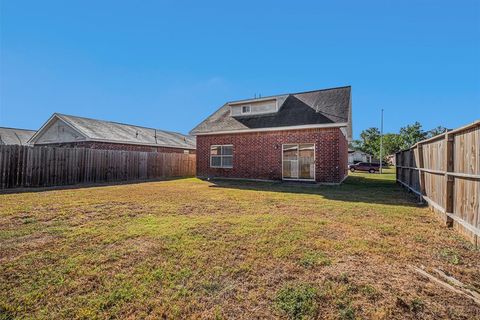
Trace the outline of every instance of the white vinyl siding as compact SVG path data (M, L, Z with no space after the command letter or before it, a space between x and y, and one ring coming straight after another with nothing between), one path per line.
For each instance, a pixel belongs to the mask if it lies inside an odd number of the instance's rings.
M253 114L263 114L274 113L278 111L278 103L276 99L272 100L254 102L254 101L247 104L231 105L231 116L239 116Z

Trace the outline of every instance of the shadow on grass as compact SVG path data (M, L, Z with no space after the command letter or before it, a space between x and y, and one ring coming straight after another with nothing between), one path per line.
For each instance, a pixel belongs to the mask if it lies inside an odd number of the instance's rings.
M351 175L340 185L325 185L290 182L264 182L240 180L216 179L209 181L212 183L211 188L220 188L237 189L270 192L277 192L301 194L318 195L326 199L339 201L354 202L373 203L391 205L398 205L416 207L421 206L418 197L408 193L399 185L394 180L374 175L367 176Z
M4 189L0 189L0 195L5 194L23 193L38 192L57 190L61 190L80 189L87 188L104 187L125 185L145 183L154 182L167 181L187 179L193 178L195 177L165 177L167 178L149 179L138 180L118 181L102 182L92 183L88 183L68 185L53 186L39 187L25 187Z

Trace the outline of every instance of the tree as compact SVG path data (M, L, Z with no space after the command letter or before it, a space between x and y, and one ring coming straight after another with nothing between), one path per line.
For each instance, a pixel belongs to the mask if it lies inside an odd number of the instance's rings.
M407 149L409 148L418 142L426 138L427 137L427 133L422 130L422 125L418 122L416 122L412 125L407 125L406 127L402 127L400 130L400 136L402 140L402 149Z
M422 125L418 122L401 128L399 134L389 133L383 135L383 154L384 160L387 155L395 153L401 150L407 149L422 140L439 134L445 132L447 129L441 126L435 128L426 132L422 130ZM360 136L360 140L356 140L352 141L351 146L354 149L362 151L371 155L378 159L380 158L380 132L378 128L372 127L361 132Z
M349 149L358 150L362 150L363 143L362 140L352 140L349 144Z
M383 153L384 157L395 153L401 150L403 145L403 141L400 135L392 133L388 133L383 136L383 147L384 151Z
M378 157L380 148L380 132L377 128L373 127L362 131L360 135L361 142L361 146L359 149L364 152L376 156L374 157Z
M437 126L437 127L432 129L428 131L427 130L426 137L429 138L430 138L440 134L444 133L449 130L448 129L442 126Z

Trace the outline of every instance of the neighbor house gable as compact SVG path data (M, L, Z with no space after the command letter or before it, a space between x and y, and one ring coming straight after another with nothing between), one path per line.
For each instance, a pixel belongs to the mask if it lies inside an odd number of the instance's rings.
M55 113L29 141L35 144L48 144L78 142L86 141L116 144L160 147L193 150L195 150L195 137L184 135L179 133L137 126L114 122L87 118Z
M87 141L87 136L76 128L71 125L67 122L60 118L58 115L54 114L32 137L29 142L33 144L43 144L62 143L83 141Z

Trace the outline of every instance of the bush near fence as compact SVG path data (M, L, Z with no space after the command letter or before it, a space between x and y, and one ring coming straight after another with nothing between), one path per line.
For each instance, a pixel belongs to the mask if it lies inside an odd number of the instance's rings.
M396 177L397 181L422 197L435 211L439 213L448 226L452 226L467 237L476 247L480 247L480 129L480 120L471 124L419 142L410 149L396 153L396 162L397 168Z
M148 152L91 149L85 148L41 147L18 146L0 146L0 189L74 185L158 179L173 177L180 177L195 176L196 155L192 154Z

